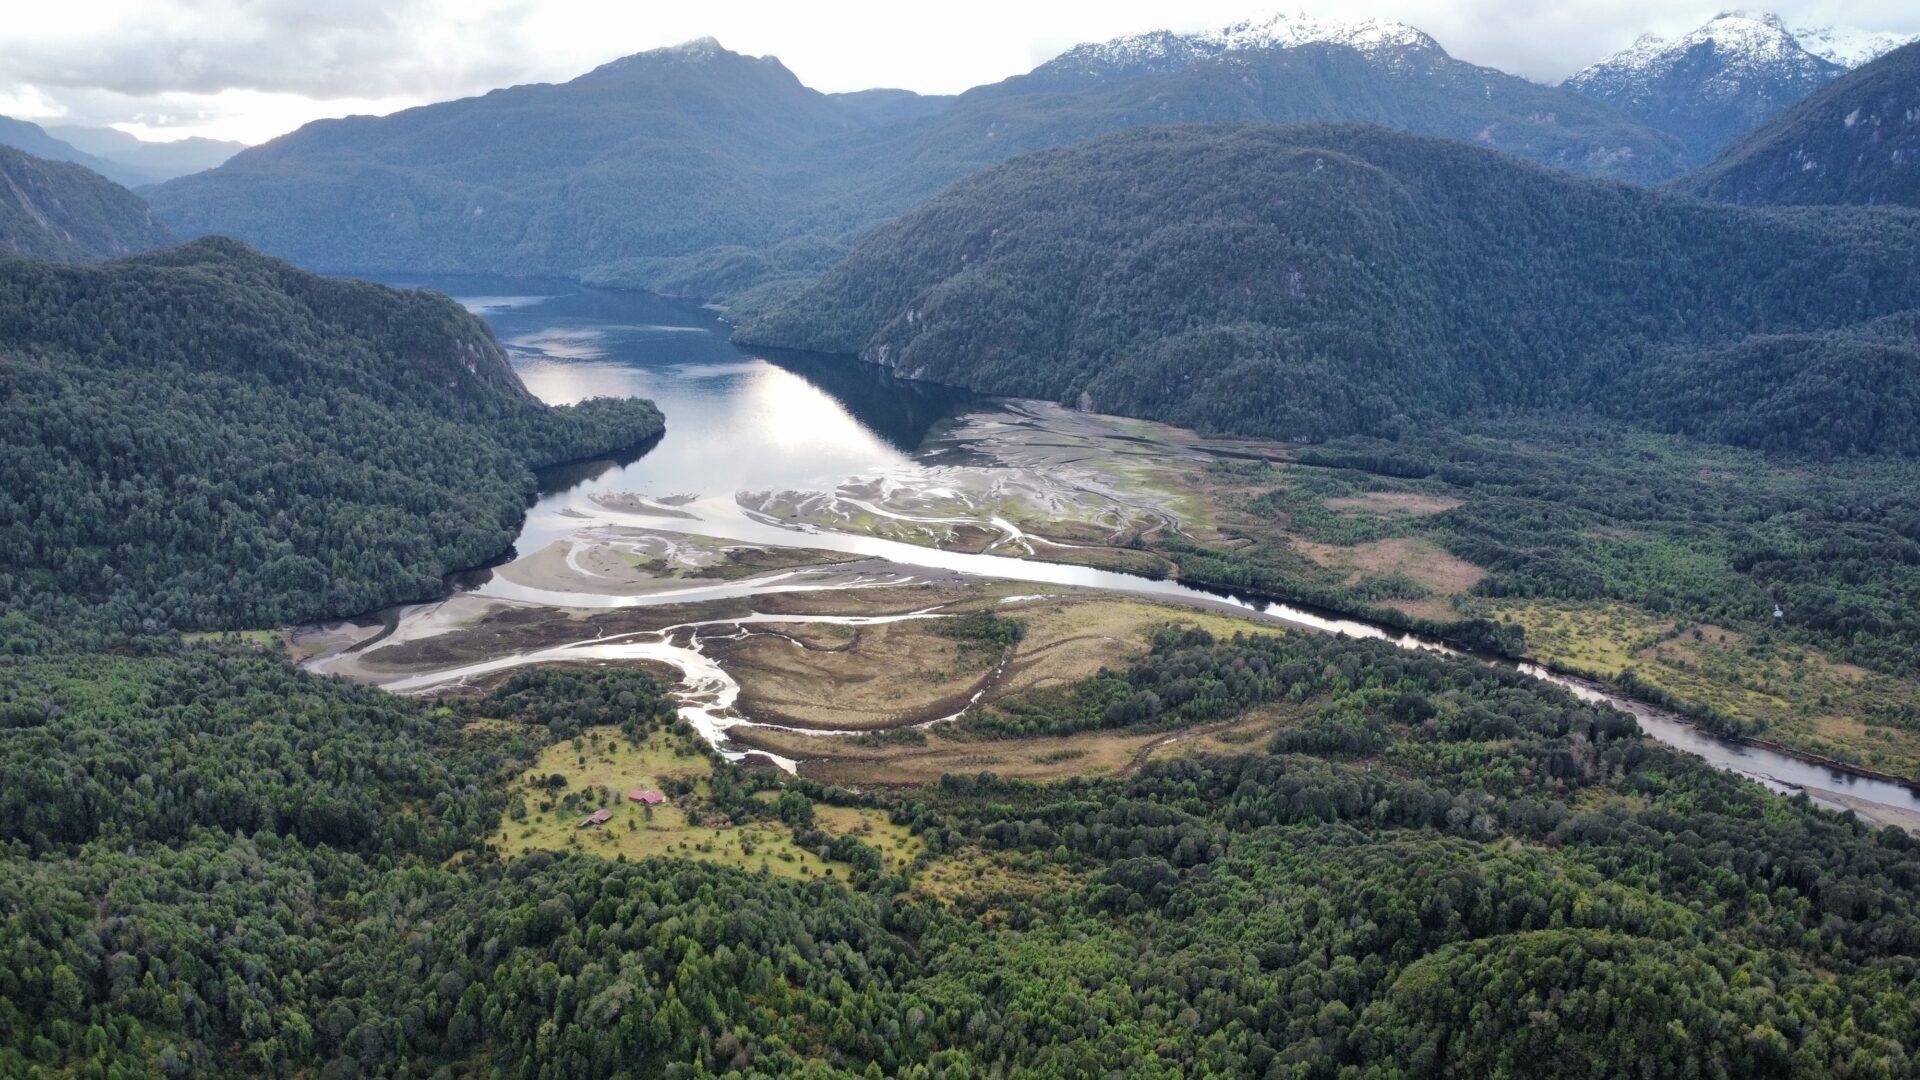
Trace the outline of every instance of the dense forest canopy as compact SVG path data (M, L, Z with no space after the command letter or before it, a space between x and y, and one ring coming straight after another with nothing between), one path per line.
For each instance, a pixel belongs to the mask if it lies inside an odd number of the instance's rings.
M1890 52L1848 74L1734 142L1714 160L1679 180L1678 187L1709 198L1760 205L1850 204L1920 207L1920 72L1920 42Z
M40 158L0 144L0 253L50 259L95 259L134 253L170 244L174 237L138 196L80 165Z
M0 572L0 605L85 603L125 626L267 626L301 618L355 614L395 600L435 595L444 573L481 563L508 548L534 485L534 468L639 444L661 430L661 416L645 401L595 401L568 408L547 408L524 390L486 326L444 296L317 277L224 240L212 239L115 262L80 267L25 260L0 260L0 534L10 557Z
M1567 176L1461 144L1352 125L1270 127L1217 125L1138 130L1022 158L964 181L871 236L815 285L739 326L741 341L859 354L912 376L1228 432L1310 439L1385 428L1399 417L1446 417L1489 408L1572 405L1608 409L1669 430L1770 448L1920 451L1920 370L1909 320L1857 325L1920 307L1920 217L1900 212L1756 211L1704 203L1632 186ZM1733 363L1748 360L1763 376L1716 378L1711 389L1676 397L1663 387ZM1838 415L1869 397L1877 404L1839 429L1787 426L1789 420ZM1794 355L1812 350L1823 362L1795 365Z
M1911 1075L1920 969L1920 843L1777 797L1640 738L1630 717L1480 663L1311 634L1233 637L1168 628L1135 664L997 707L972 730L990 742L1037 729L1163 730L1263 709L1296 717L1263 744L1149 765L1131 776L1036 784L957 774L934 788L874 796L717 765L704 804L738 822L775 822L853 871L807 883L669 857L617 863L584 852L499 859L486 844L510 808L498 780L555 739L660 739L672 709L644 674L603 670L525 673L482 696L420 703L313 677L246 646L154 647L145 656L64 656L57 636L9 615L0 631L48 649L33 665L0 665L0 766L7 778L0 884L0 1071L8 1075L678 1077L727 1072L745 1076L1322 1076ZM910 831L923 853L906 872L891 872L860 839L821 832L814 813L833 806L879 809ZM943 893L920 880L947 865L973 884Z

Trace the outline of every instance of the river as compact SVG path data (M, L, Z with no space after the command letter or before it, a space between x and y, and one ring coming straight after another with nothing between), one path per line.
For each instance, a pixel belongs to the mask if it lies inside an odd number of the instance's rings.
M585 288L565 281L440 278L394 282L444 291L489 321L530 391L550 403L569 403L596 396L641 396L653 399L668 418L665 436L638 458L580 464L549 475L515 545L520 553L530 552L580 530L583 518L776 546L823 549L889 560L900 565L1242 608L1255 617L1419 648L1456 652L1442 643L1294 606L1226 595L1124 573L1004 555L964 553L857 533L778 521L743 507L740 492L830 490L850 476L898 476L925 469L915 454L942 420L979 400L963 391L897 379L883 369L850 361L736 348L722 319L699 305L642 294ZM1661 709L1528 665L1520 670L1631 712L1647 735L1781 792L1804 792L1819 802L1911 828L1920 825L1920 795L1912 787L1806 761L1771 749L1723 740ZM733 582L644 597L542 590L481 573L471 585L483 594L571 607L639 605L741 594ZM687 516L621 515L596 498L611 493L636 493ZM594 643L603 652L645 657L661 651L660 642ZM993 549L1032 551L1032 544L1004 519L990 519L1006 535ZM688 679L726 685L716 669L681 657Z

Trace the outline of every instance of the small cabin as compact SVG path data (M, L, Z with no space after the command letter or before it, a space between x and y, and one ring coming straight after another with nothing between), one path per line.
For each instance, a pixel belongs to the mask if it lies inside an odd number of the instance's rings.
M602 808L580 820L577 827L582 828L594 827L607 823L612 817L612 811L608 808Z
M655 790L632 789L627 792L627 798L631 801L650 806L662 804L667 800L662 792Z

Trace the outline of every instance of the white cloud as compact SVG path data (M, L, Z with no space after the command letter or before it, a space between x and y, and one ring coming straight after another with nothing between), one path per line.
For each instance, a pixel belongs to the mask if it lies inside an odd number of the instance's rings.
M913 5L875 0L799 3L788 0L709 0L698 5L632 0L64 0L11 10L0 27L0 110L31 119L117 124L145 135L200 134L257 141L318 117L386 111L522 82L564 79L622 55L710 34L737 51L777 55L809 85L831 91L895 85L926 92L954 92L1029 69L1075 43L1157 28L1198 29L1271 14L1277 5L1246 0L1051 2L1044 0L973 0L969 4ZM1429 32L1457 56L1545 81L1555 80L1648 32L1681 33L1717 13L1720 3L1675 4L1668 0L1382 0L1367 4L1297 0L1280 3L1324 17L1403 19ZM1777 6L1790 23L1830 22L1920 34L1920 7L1907 0L1802 0Z

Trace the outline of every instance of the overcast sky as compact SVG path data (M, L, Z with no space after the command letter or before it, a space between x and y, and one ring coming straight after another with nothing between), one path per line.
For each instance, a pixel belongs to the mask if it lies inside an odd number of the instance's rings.
M1422 28L1457 57L1552 82L1649 32L1677 35L1705 21L1726 5L1667 0L1380 0L1376 3L1094 0L969 0L934 5L901 0L705 0L664 4L650 0L14 0L0 26L0 113L48 124L109 124L149 139L199 135L259 142L316 118L382 112L518 83L563 80L619 56L710 34L735 51L776 55L808 85L831 92L887 85L944 94L1027 70L1076 43L1158 28L1192 31L1298 9L1322 18L1393 17ZM1783 0L1773 7L1793 26L1829 24L1920 34L1920 2L1912 0Z

